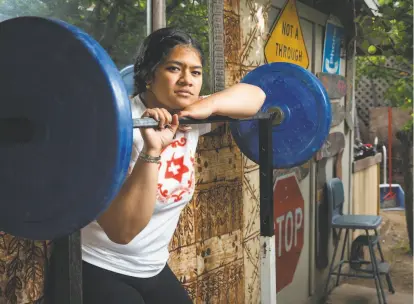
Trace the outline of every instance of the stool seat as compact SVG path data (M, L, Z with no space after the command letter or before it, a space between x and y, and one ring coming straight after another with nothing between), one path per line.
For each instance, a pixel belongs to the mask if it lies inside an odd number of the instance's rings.
M381 224L382 220L382 216L368 215L341 215L339 216L335 216L332 220L332 228L357 229L375 229Z

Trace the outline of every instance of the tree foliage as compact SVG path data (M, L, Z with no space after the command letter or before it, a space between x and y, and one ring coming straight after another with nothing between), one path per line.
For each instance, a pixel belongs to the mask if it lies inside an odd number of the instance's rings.
M412 0L402 0L398 1L386 0L378 0L379 5L378 10L372 12L364 12L357 17L358 31L359 40L362 49L366 52L366 56L360 56L357 60L357 77L366 76L372 78L384 78L389 85L384 96L391 106L401 107L411 109L413 100L413 4ZM391 65L389 59L392 57L394 63Z
M134 57L139 44L147 34L147 0L0 0L0 16L13 17L29 15L58 18L81 28L97 40L109 54L119 69L133 63ZM173 26L184 29L193 35L201 44L206 55L205 82L204 91L209 91L209 62L208 58L209 50L207 0L167 0L167 24Z
M359 57L357 61L357 77L365 76L376 79L381 78L385 80L388 85L384 96L388 101L390 106L403 108L412 111L413 97L413 0L378 0L379 6L378 10L373 12L373 16L369 13L362 14L357 18L359 35L361 40L360 44L366 52L366 56ZM405 209L410 250L413 254L413 183L412 160L413 128L413 121L411 120L403 130L397 130L397 138L405 150L402 154L403 172L405 188ZM394 62L390 64L391 56Z
M210 94L211 83L209 77L210 73L209 56L209 35L208 4L208 0L167 0L167 25L180 28L191 34L200 43L203 50L205 59L203 71L204 71L204 77L203 81L204 85L201 94Z

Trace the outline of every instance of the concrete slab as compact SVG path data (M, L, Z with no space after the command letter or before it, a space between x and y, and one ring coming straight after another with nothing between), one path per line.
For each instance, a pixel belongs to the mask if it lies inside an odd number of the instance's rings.
M370 288L356 285L346 284L342 284L334 289L327 300L326 304L377 304L378 300L376 290L375 288ZM413 304L413 295L395 292L397 293L393 294L389 293L387 289L385 289L387 302L389 304Z

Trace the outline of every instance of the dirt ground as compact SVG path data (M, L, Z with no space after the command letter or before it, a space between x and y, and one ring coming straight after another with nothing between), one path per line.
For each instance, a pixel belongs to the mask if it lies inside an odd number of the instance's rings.
M406 222L404 211L381 211L380 215L383 217L383 224L380 229L381 243L381 247L383 251L385 259L391 266L391 278L395 291L399 293L404 293L413 294L413 256L409 254L409 247ZM375 288L374 280L370 279L350 278L342 280L342 283L346 283ZM384 280L383 281L385 290L388 291Z

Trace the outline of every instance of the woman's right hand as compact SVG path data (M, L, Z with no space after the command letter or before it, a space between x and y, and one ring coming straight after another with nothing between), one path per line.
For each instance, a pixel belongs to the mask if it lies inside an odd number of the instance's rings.
M152 109L148 109L143 113L142 117L150 117L154 119L159 122L158 128L139 128L144 141L143 151L149 155L158 157L163 149L169 145L173 140L174 136L177 131L179 125L178 116L177 114L171 115L166 109L158 108L154 108Z

